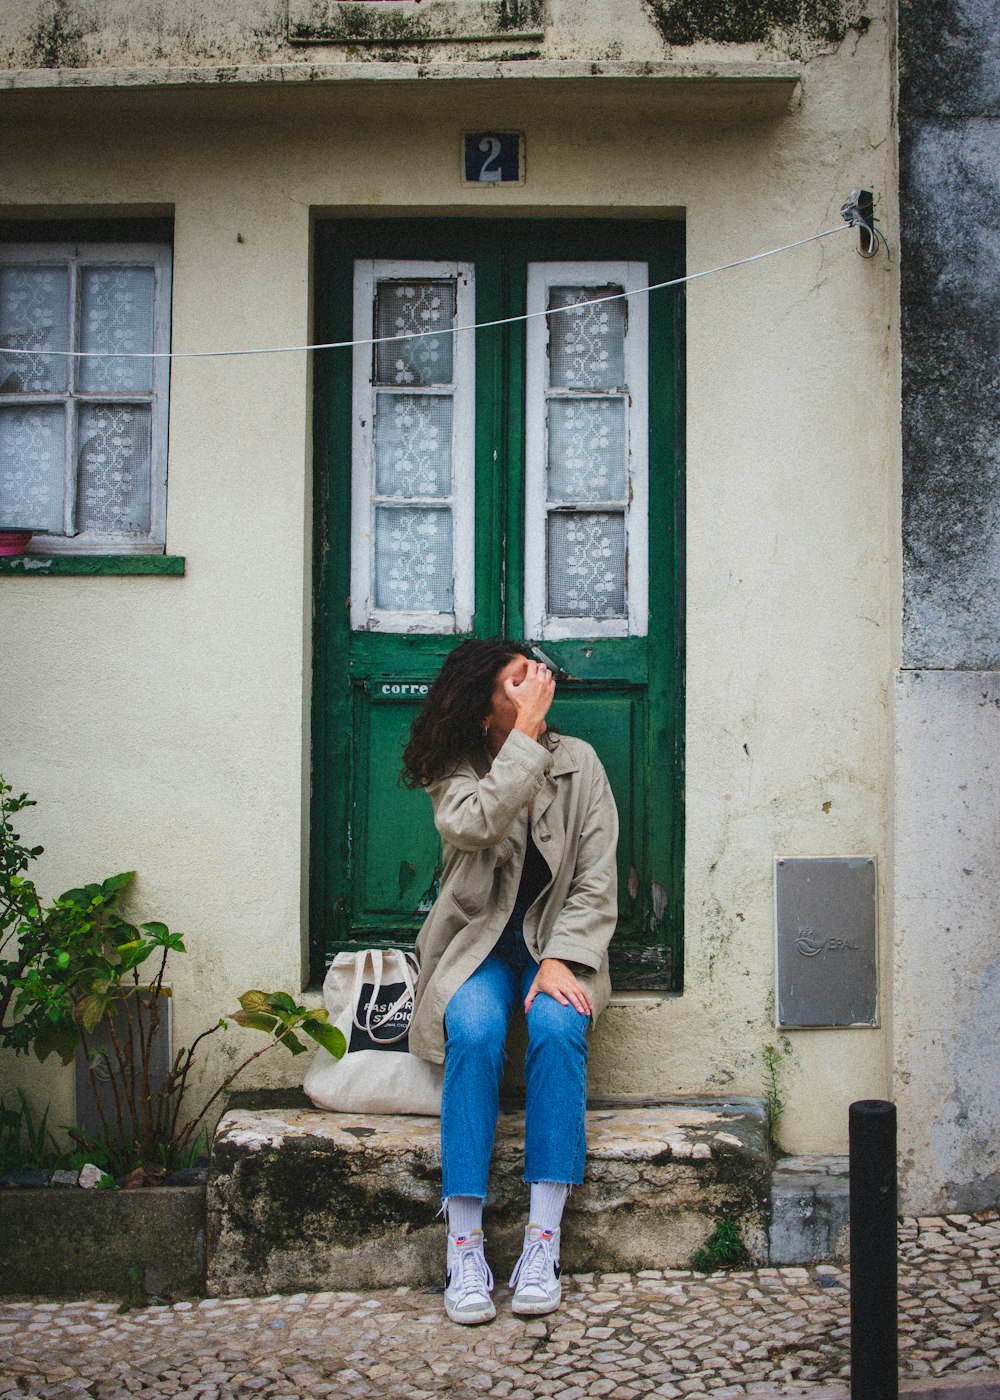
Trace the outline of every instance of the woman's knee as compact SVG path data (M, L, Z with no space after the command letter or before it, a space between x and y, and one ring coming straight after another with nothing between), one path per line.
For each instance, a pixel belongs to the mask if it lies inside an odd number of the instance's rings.
M561 1049L571 1054L578 1053L581 1049L586 1055L586 1037L590 1018L580 1013L571 1005L563 1005L547 994L542 992L535 998L527 1015L529 1046Z
M507 1031L507 1017L503 1009L477 998L462 998L459 992L450 1002L445 1014L446 1055L468 1055L486 1060L503 1057Z

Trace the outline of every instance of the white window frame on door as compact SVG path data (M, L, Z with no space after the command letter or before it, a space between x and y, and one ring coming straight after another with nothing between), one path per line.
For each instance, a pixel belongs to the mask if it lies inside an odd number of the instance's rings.
M648 628L648 307L646 294L628 296L624 348L625 384L614 390L549 388L549 336L547 311L551 286L593 287L596 298L610 285L621 286L625 292L638 292L648 286L648 265L644 262L585 261L579 262L530 262L527 272L527 323L525 432L525 632L530 638L545 639L645 636ZM625 402L627 433L625 524L625 581L626 617L604 618L553 616L547 610L548 544L548 517L555 504L547 496L547 466L548 448L547 403L554 398L619 398ZM602 504L589 502L582 509L599 512ZM609 507L621 511L621 501Z
M475 330L454 331L452 384L412 387L414 395L448 395L453 402L450 497L407 501L415 507L449 507L452 513L453 547L453 612L383 610L375 607L375 508L385 501L376 494L375 413L377 392L400 388L375 383L375 357L373 344L376 284L383 281L454 280L456 285L456 325L472 327L475 317L474 267L472 263L404 260L356 260L354 264L354 338L356 343L353 354L352 433L351 627L355 630L404 633L442 633L471 631L474 608L475 421Z

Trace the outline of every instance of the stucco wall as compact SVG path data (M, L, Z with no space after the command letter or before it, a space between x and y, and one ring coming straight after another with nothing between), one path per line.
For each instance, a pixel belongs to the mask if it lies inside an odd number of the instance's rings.
M762 1092L762 1046L774 1041L772 866L774 854L877 854L882 928L891 928L891 684L898 657L898 476L893 379L895 264L859 259L853 231L821 243L692 285L688 293L686 887L685 991L679 998L633 998L611 1008L595 1035L592 1088L599 1093ZM890 90L892 38L882 7L866 31L817 45L789 111L733 114L724 97L686 113L684 88L666 84L476 83L304 91L20 92L4 98L7 137L0 158L3 211L174 210L174 349L303 342L310 327L310 214L315 211L685 214L689 269L700 270L837 225L845 194L863 184L879 190L887 226L894 226ZM0 579L8 651L0 681L4 769L41 804L22 825L47 843L40 877L49 891L117 866L138 868L137 908L186 932L191 952L176 967L178 1043L226 1010L247 985L302 985L310 647L309 386L303 356L176 363L172 377L168 549L188 559L183 579ZM841 1150L850 1100L889 1092L889 1034L881 1030L789 1033L781 1060L785 1145L792 1150ZM464 191L457 181L457 136L482 122L525 129L530 177L520 188ZM648 11L604 6L604 43L642 33L647 54L668 56ZM273 1058L257 1080L295 1082L302 1067ZM883 991L890 986L890 941L882 938ZM751 44L734 52L750 59L776 51ZM234 1029L227 1054L255 1042ZM581 14L581 7L553 3L552 14Z
M995 7L981 0L943 4L912 0L901 7L900 150L901 154L904 575L904 666L897 692L897 902L899 910L895 1048L904 1203L922 1209L972 1209L998 1198L997 934L1000 917L1000 813L997 806L1000 724L996 701L1000 659L1000 377L997 205L1000 186L1000 68Z
M422 63L449 60L552 58L649 59L670 52L718 57L721 43L743 56L807 58L832 51L848 36L866 32L878 8L857 0L743 0L721 7L716 0L400 0L353 3L333 0L112 0L8 0L0 14L0 66L10 69L127 67L165 64L191 66L341 62L358 65L390 59Z
M1000 1197L1000 1099L996 1056L1000 1037L1000 941L997 936L1000 901L997 837L1000 827L1000 673L927 671L903 672L898 686L898 704L896 1005L897 1067L896 1096L900 1129L900 1172L904 1202L921 1209L970 1211L994 1204Z

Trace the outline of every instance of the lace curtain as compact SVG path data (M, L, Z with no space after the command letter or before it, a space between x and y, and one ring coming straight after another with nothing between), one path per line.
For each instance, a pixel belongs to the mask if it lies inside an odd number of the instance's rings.
M547 497L550 506L547 527L547 612L553 616L603 619L627 616L625 511L627 502L628 452L624 345L626 326L625 299L589 305L583 303L622 292L620 285L597 287L554 286L550 289L548 309L571 308L549 316L549 389L578 392L547 395ZM596 511L578 508L596 505L604 508Z
M151 267L117 267L87 268L81 269L80 349L86 351L150 353L154 343L154 272ZM148 393L152 387L152 361L148 359L81 359L79 389L89 393Z
M79 409L78 444L77 526L79 530L106 533L146 532L150 525L150 491L151 415L149 408L140 406L84 404Z
M374 445L376 503L374 509L374 604L379 610L451 613L454 608L452 485L453 398L450 392L422 393L417 390L451 385L454 371L452 335L398 341L375 348L375 382L392 387L378 390L375 397ZM375 299L375 334L397 336L455 325L457 299L455 281L379 281Z
M376 298L375 333L376 338L415 336L422 332L451 329L455 324L457 295L454 281L428 281L396 282L388 281L378 283ZM421 386L452 383L453 374L453 335L442 334L393 341L375 346L376 383Z
M64 531L67 441L75 442L75 473L71 494L76 531L117 534L144 533L150 531L152 360L111 358L70 360L41 353L26 357L0 355L0 524L59 534ZM0 269L0 343L43 351L77 346L84 351L150 352L154 347L155 272L148 266L79 266L76 321L71 327L70 267L9 264ZM79 396L138 395L145 403L97 402ZM3 395L47 396L49 402L3 404Z
M626 488L627 430L624 400L620 399L559 398L549 400L548 427L548 497L550 501L584 503L624 500Z
M377 609L450 613L453 608L452 517L449 509L412 509L378 506L375 512L375 605Z
M69 346L68 308L69 274L67 267L9 266L0 267L0 344L13 348L32 350L67 350ZM64 358L39 355L0 355L0 394L58 392L66 390L68 361Z
M62 406L46 406L32 407L11 406L0 409L0 528L24 528L58 534L63 532L63 519L65 444L65 411Z
M599 298L622 294L622 286L609 285L600 287L553 286L550 291L549 310L571 308L547 317L549 332L550 382L551 387L607 390L624 388L624 346L626 303L624 299L599 302Z

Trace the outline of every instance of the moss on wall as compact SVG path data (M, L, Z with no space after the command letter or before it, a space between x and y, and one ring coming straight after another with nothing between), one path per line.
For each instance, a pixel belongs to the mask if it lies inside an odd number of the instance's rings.
M390 10L361 3L331 3L327 0L300 0L289 9L288 36L292 42L406 43L455 38L503 38L510 34L541 33L543 24L542 0L490 0L484 4L438 5L429 7L426 13Z
M82 43L83 31L71 16L70 0L55 0L52 4L41 7L36 21L29 35L28 66L35 68L81 67L86 61L86 54Z
M314 4L308 17L289 22L289 38L298 41L335 41L339 39L349 39L364 42L408 42L432 37L429 27L421 17L372 11L362 4L339 4L334 12L325 4Z
M796 35L814 42L840 43L851 29L864 33L871 21L846 0L692 0L645 0L655 24L667 44L685 46L700 41L739 43L773 43L780 32Z

